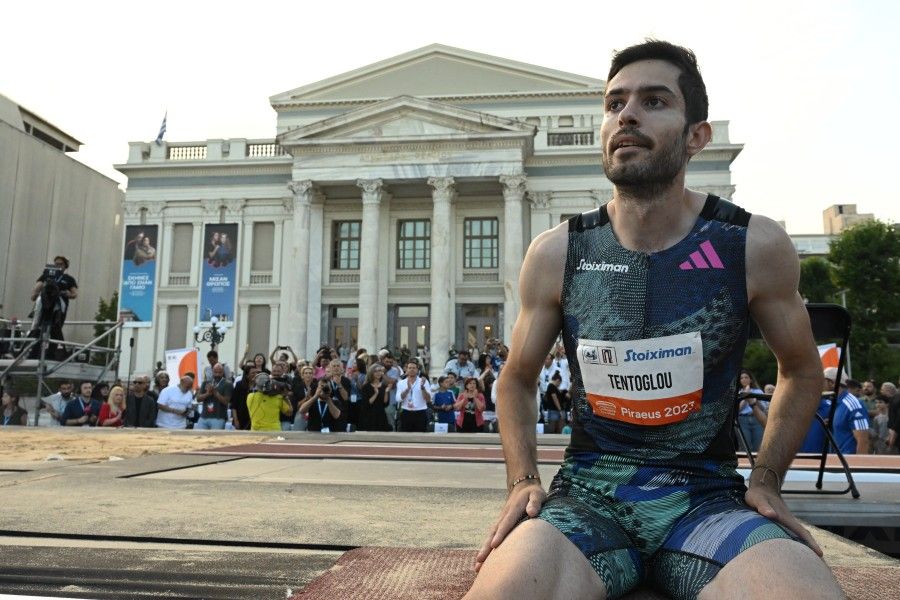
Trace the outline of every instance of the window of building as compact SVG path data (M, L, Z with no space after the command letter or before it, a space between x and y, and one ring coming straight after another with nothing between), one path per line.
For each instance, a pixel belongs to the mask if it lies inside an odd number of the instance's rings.
M430 220L424 219L422 220L403 220L398 222L398 236L397 269L429 269L431 244L430 235Z
M187 319L188 307L183 305L173 305L168 308L166 327L166 348L181 348L186 346L188 342L188 321Z
M247 342L250 356L260 352L267 356L270 351L270 337L271 307L268 305L250 305L248 312L248 337Z
M253 229L251 267L251 271L260 271L265 272L273 270L274 235L275 225L273 222L254 222Z
M359 269L360 261L361 221L336 221L333 225L333 236L331 269L344 270Z
M558 120L558 127L574 127L574 116L560 116Z
M497 218L467 218L464 222L464 268L498 268L499 262L499 222Z
M171 273L188 273L191 271L193 231L194 225L191 223L177 223L173 225L172 232L173 238L170 267Z

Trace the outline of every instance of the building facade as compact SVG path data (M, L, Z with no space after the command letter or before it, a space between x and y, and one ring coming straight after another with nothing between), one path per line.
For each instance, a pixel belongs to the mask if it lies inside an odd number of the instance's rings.
M321 343L368 348L429 348L434 365L445 359L451 347L482 346L489 337L508 339L518 310L518 274L528 244L538 233L610 199L612 187L602 173L599 137L604 81L454 48L432 45L269 98L277 116L275 139L239 139L168 143L131 142L128 162L116 167L129 178L126 200L126 224L157 224L161 234L157 314L152 327L138 333L136 356L161 358L164 350L192 343L190 329L207 315L197 314L205 228L209 223L237 223L239 228L234 328L220 347L220 356L234 363L247 351L268 353L276 345L290 345L300 357L311 358ZM743 146L729 142L727 122L715 122L713 142L689 164L688 186L727 197L733 194L730 166Z
M27 317L32 309L31 292L46 263L51 262L56 255L65 255L71 263L68 272L78 281L79 295L69 306L67 323L94 320L100 299L110 300L118 285L121 246L123 193L115 181L75 160L70 154L78 151L81 142L43 118L0 95L0 317L7 319L15 318L28 329L32 323ZM68 325L65 331L68 340L87 342L95 336L91 325Z

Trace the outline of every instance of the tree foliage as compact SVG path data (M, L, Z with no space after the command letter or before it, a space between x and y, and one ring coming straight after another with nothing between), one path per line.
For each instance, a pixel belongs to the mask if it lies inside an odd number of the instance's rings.
M833 280L833 267L829 261L820 257L810 257L801 261L800 265L801 269L799 287L800 294L807 302L820 303L835 302L838 294L838 289Z
M897 376L887 370L897 363L899 350L888 346L888 328L900 322L900 233L894 226L880 221L866 221L846 230L831 244L828 258L834 266L834 281L840 290L846 290L847 307L852 317L851 350L850 354L854 375L857 379L872 377L878 380L893 379Z
M101 297L98 302L98 309L95 315L94 321L116 321L118 318L118 291L115 291L107 302ZM111 335L98 342L98 345L110 348L114 347L115 341L115 335ZM94 326L94 332L95 336L99 336L110 327L106 325L99 324ZM92 363L99 364L105 364L107 356L92 356Z
M770 383L775 385L777 376L777 362L773 354L764 341L755 339L748 341L746 348L742 367L750 371L755 377L760 386L763 386Z

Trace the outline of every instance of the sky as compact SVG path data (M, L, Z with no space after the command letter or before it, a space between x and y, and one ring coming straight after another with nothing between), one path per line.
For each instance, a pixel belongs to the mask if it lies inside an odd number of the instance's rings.
M900 3L891 1L700 1L612 3L603 1L499 2L460 0L449 2L361 2L183 1L127 2L33 0L7 3L0 9L0 92L85 143L74 157L126 186L128 180L112 167L127 160L128 141L153 141L166 111L168 115L167 141L194 141L229 137L274 138L275 114L267 101L270 96L433 43L439 43L605 80L612 52L652 36L691 47L697 54L710 99L710 120L730 120L730 140L745 145L732 167L736 203L785 223L790 234L822 233L822 210L833 204L856 204L860 213L874 213L878 219L900 222L900 199L891 175L897 168L900 121L892 103L900 103Z

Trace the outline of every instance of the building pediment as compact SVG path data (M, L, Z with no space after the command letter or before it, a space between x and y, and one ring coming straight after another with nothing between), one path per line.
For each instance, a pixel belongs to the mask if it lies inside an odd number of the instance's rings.
M535 127L514 119L509 119L425 99L406 96L400 96L365 106L358 109L282 133L277 142L287 148L294 146L348 143L349 144L398 143L404 142L469 140L483 138L526 138L530 142L536 131Z
M453 96L595 92L603 87L605 81L442 45L435 44L273 96L269 100L276 110L299 105L380 99L403 95L422 97L449 97Z

